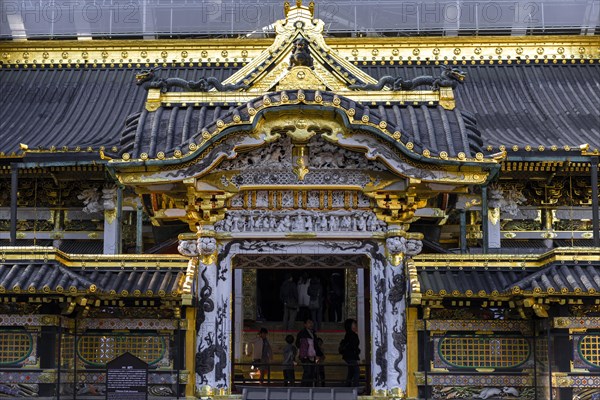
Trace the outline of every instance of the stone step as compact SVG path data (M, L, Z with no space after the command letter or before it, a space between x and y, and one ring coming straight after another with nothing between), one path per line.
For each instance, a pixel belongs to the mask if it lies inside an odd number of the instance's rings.
M292 388L264 387L244 387L242 393L242 400L328 400L352 400L358 398L358 388L343 388L337 387L325 388L300 388L296 387Z

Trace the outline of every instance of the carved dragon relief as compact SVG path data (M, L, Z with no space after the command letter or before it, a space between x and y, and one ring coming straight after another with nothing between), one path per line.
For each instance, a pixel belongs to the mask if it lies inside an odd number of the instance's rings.
M413 90L424 85L434 90L438 90L442 87L450 87L454 90L459 84L463 84L467 74L460 69L449 66L443 66L440 76L436 77L428 75L419 76L409 80L400 77L384 76L375 84L351 85L348 87L353 90L373 90L377 91L387 89L394 91Z

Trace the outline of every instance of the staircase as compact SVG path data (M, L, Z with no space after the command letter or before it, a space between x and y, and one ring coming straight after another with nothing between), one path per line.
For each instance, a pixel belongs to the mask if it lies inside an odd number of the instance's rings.
M316 388L280 388L258 387L245 387L242 392L242 400L353 400L357 399L358 394L356 388L342 388L338 387Z
M325 355L324 365L327 386L342 386L346 377L347 369L341 356L338 352L339 344L345 334L341 323L323 323L321 331L317 332L317 336L323 340L323 351ZM269 331L268 338L273 351L273 359L271 368L270 379L271 384L277 384L282 385L283 379L282 363L283 357L283 350L287 344L284 339L288 335L292 335L295 341L297 333L303 328L302 323L297 322L293 329L289 331L285 331L281 329L281 323L266 322L246 328L243 333L243 343L248 343L254 340L260 328L264 327ZM253 377L251 368L252 358L251 354L238 361L235 370L235 381L242 384L253 382ZM302 374L302 367L299 365L295 367L295 375L297 384L299 384Z

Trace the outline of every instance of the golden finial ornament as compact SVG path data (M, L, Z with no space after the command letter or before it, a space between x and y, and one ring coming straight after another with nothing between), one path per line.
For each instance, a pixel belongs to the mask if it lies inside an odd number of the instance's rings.
M285 1L284 4L284 15L286 18L288 14L290 9L290 5L289 1Z

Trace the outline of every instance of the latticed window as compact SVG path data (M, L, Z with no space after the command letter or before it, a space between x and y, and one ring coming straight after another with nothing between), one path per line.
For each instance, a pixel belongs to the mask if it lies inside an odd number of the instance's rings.
M18 364L22 362L30 356L33 350L33 339L30 333L24 331L14 330L2 330L0 333L0 366L4 366Z
M482 336L471 335L467 336L447 336L440 339L438 345L438 350L440 358L445 362L453 366L463 368L514 368L519 366L528 360L530 353L530 344L526 339L521 337L495 336Z
M85 363L91 366L103 367L110 361L126 352L130 353L151 365L158 363L164 357L167 347L164 337L151 334L139 335L141 334L115 334L111 335L88 335L78 338L77 345L77 352L80 359Z
M595 334L593 335L586 335L581 338L579 342L578 350L581 358L587 363L595 367L600 367L600 334Z

